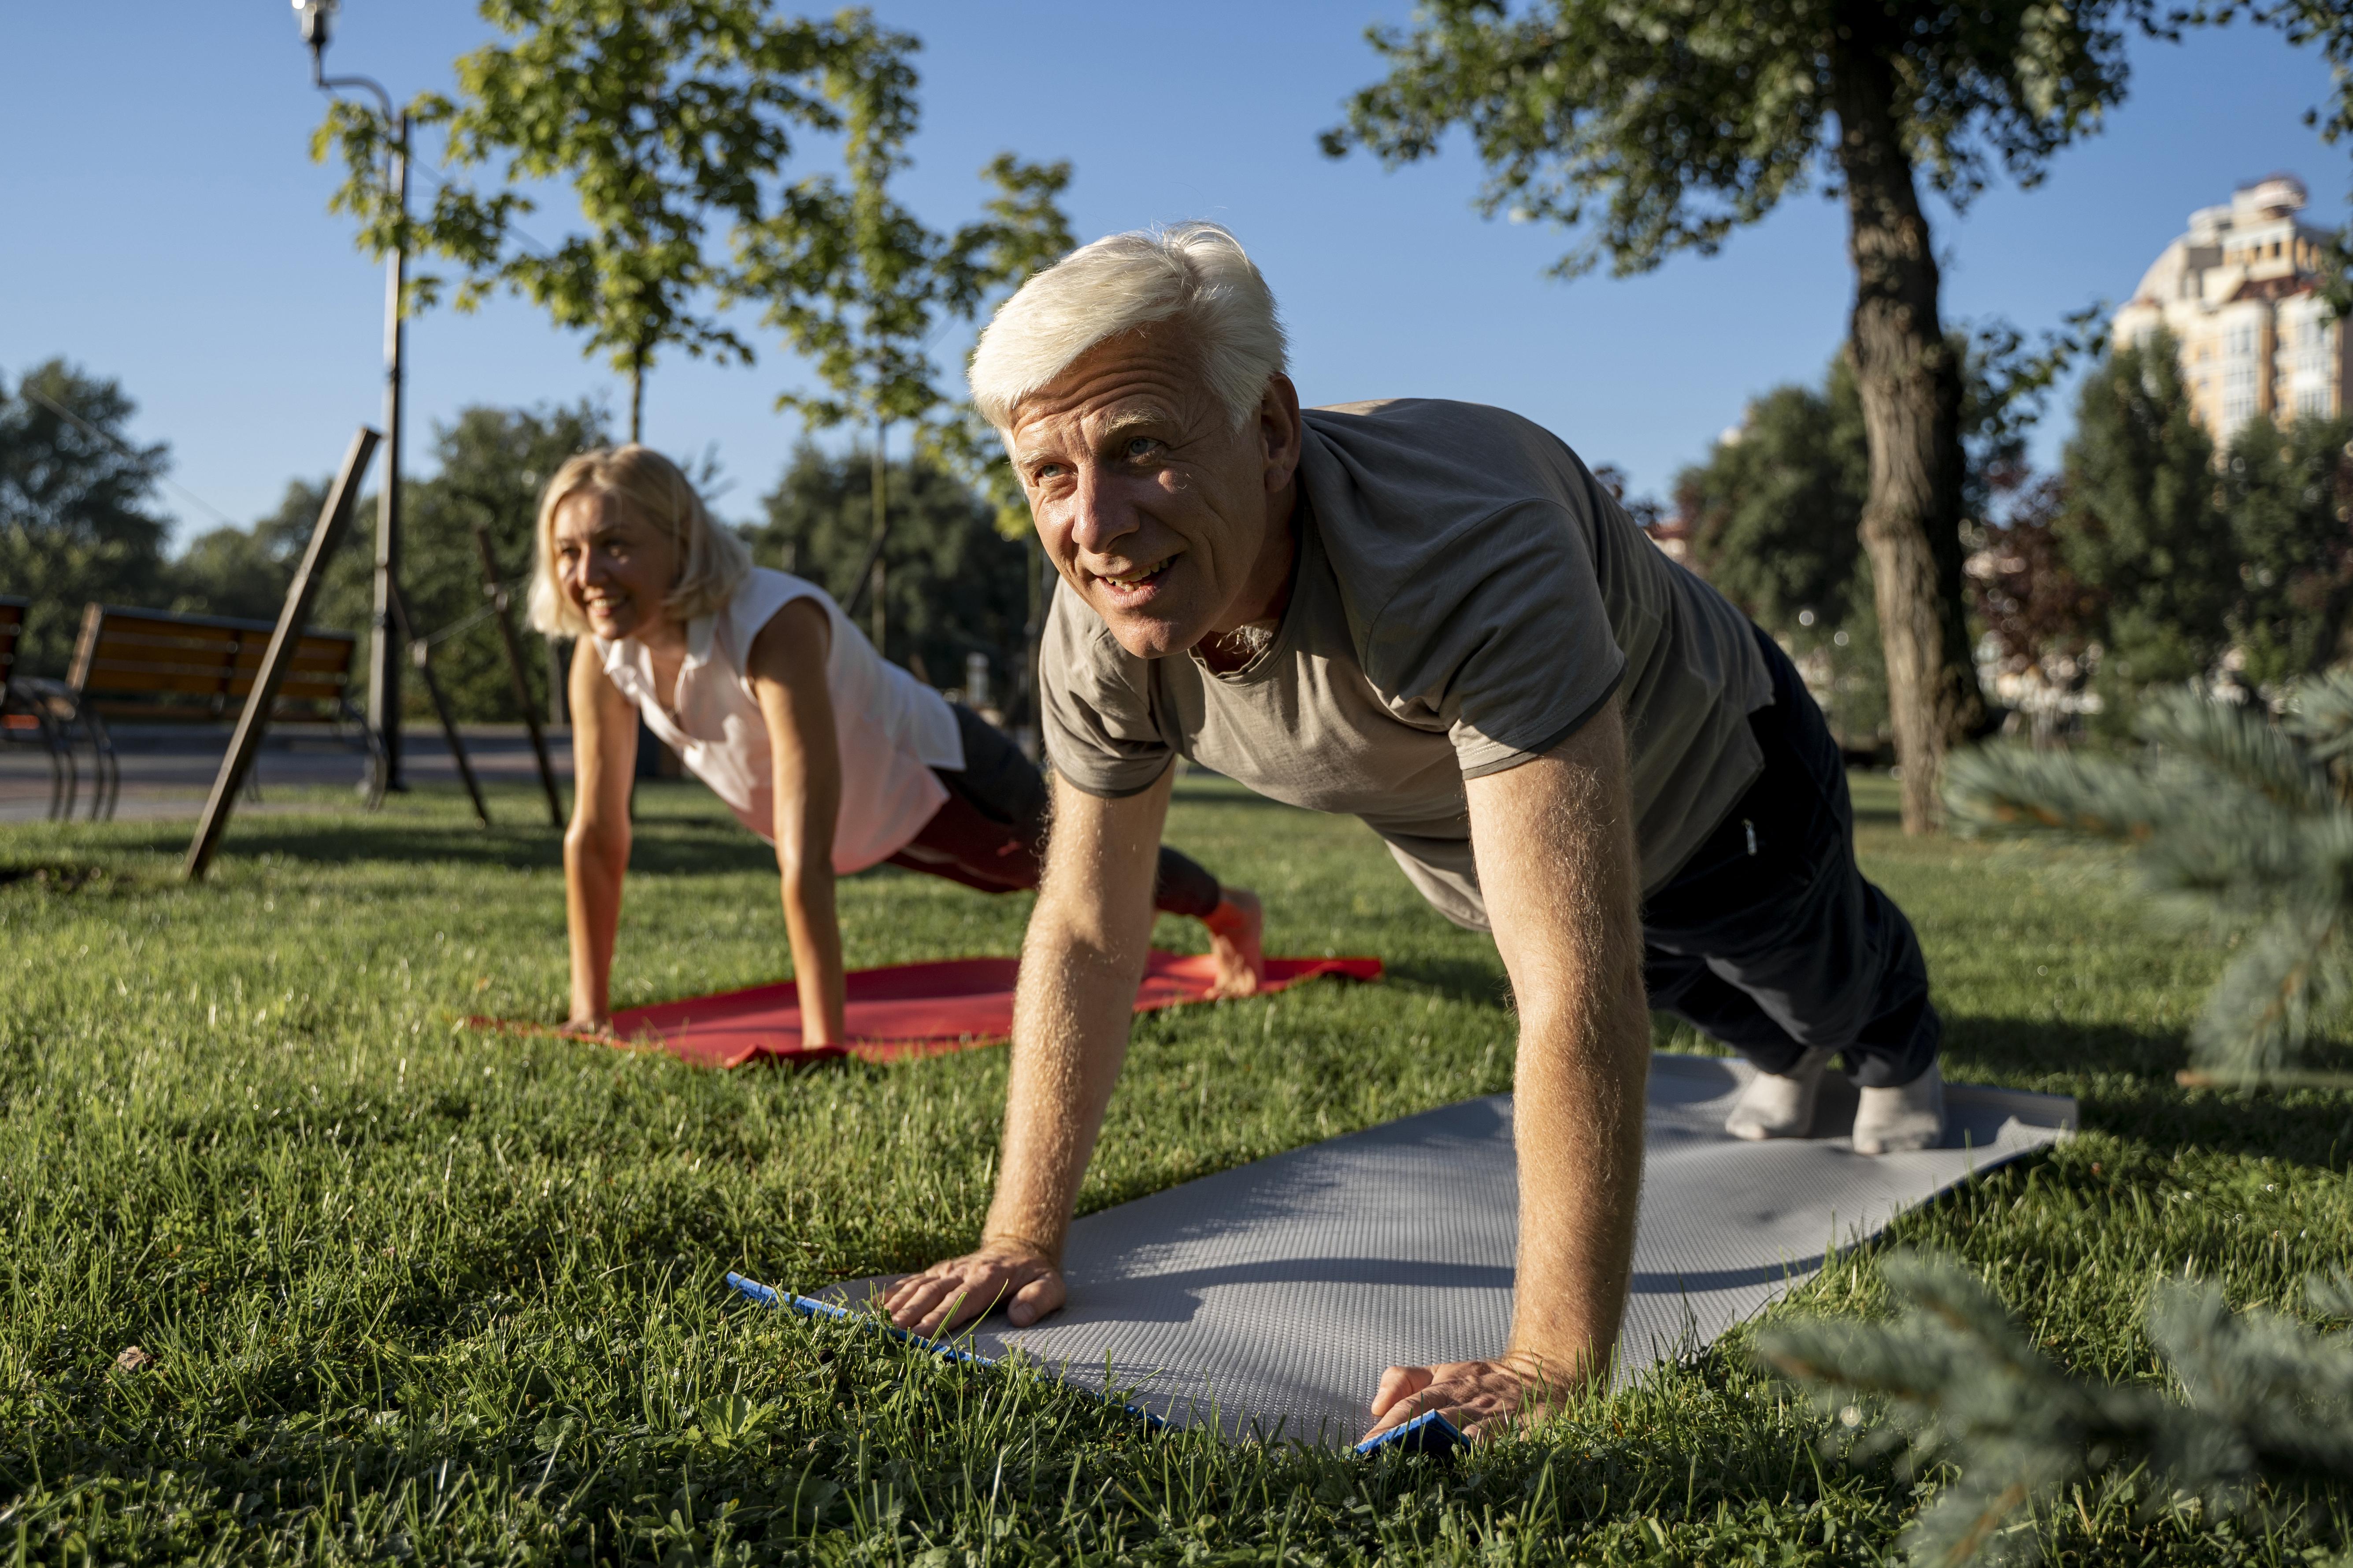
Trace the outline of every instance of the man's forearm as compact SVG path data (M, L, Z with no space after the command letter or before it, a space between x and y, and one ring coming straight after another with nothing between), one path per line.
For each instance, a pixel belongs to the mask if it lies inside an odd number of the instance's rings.
M1041 900L1025 942L1014 1021L1014 1038L1002 1164L986 1229L987 1239L1020 1241L1058 1262L1080 1187L1124 1059L1148 932L1092 931Z
M1630 996L1597 997L1576 1016L1523 1016L1514 1113L1522 1205L1511 1353L1540 1363L1546 1379L1570 1388L1600 1371L1616 1342L1629 1285L1641 1172L1649 1028L1638 980Z
M1642 979L1639 889L1622 722L1614 702L1546 757L1475 782L1471 792L1476 851L1500 953L1511 977L1522 1027L1515 1070L1514 1131L1520 1179L1519 1248L1511 1352L1516 1361L1540 1363L1543 1377L1566 1391L1603 1367L1614 1346L1629 1283L1640 1183L1650 1023Z
M987 1223L987 1240L1018 1242L1058 1262L1080 1186L1122 1066L1154 917L1150 890L1168 796L1166 774L1152 790L1113 801L1089 796L1057 780L1052 833L1040 896L1027 933L1017 992L1005 1139L997 1192Z

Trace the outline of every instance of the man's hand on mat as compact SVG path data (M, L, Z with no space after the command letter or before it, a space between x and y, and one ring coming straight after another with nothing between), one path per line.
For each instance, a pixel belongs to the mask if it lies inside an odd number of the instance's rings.
M1063 1305L1067 1293L1058 1266L1038 1248L1016 1240L989 1240L973 1253L942 1262L900 1281L885 1295L884 1303L895 1326L928 1338L976 1319L1001 1302L1013 1327L1026 1327Z
M1210 998L1219 1000L1255 994L1263 978L1262 934L1263 912L1260 900L1248 889L1226 888L1219 906L1202 920L1209 934L1217 973Z
M1514 1356L1503 1361L1475 1361L1423 1366L1392 1366L1386 1371L1370 1408L1377 1421L1364 1436L1368 1440L1430 1411L1440 1411L1469 1438L1497 1436L1515 1420L1546 1415L1559 1403L1559 1390L1544 1377L1541 1364L1530 1357Z

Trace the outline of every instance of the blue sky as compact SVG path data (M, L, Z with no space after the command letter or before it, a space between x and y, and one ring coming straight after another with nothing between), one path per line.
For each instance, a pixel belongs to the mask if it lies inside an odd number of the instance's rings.
M1766 386L1817 375L1841 336L1850 285L1840 210L1818 195L1800 198L1708 259L1683 258L1640 279L1546 280L1560 235L1479 218L1470 205L1480 171L1462 150L1394 174L1361 156L1334 164L1314 145L1347 93L1377 74L1361 29L1405 15L1398 0L1208 0L1166 8L906 0L875 6L881 18L923 37L925 126L905 195L935 226L964 221L980 199L975 171L999 149L1076 164L1070 207L1081 236L1201 216L1232 226L1265 268L1293 332L1295 377L1311 404L1400 394L1470 398L1514 407L1658 491ZM0 31L0 369L12 375L55 353L120 381L140 405L135 433L171 444L178 483L240 523L273 508L290 476L322 474L381 401L382 272L353 249L348 222L324 210L335 174L306 153L322 109L285 0L117 0L116 4L16 5ZM2348 161L2300 123L2329 89L2324 63L2242 27L2135 49L2133 94L2099 137L2063 154L2041 189L1995 188L1961 218L1936 211L1949 317L2004 316L2033 329L2097 298L2121 300L2189 211L2274 168L2306 177L2319 222L2341 221ZM472 316L438 310L411 325L411 471L427 468L430 426L470 403L531 404L597 396L625 413L626 389L525 303L502 300ZM771 404L801 373L778 345L748 370L671 361L649 382L647 438L681 455L715 447L733 487L718 510L744 517L772 482L799 433ZM486 36L470 0L345 0L330 68L376 75L400 98L448 83L450 60ZM165 491L184 537L217 521L180 491ZM543 237L563 227L554 209L528 224ZM2040 443L2052 462L2064 409Z

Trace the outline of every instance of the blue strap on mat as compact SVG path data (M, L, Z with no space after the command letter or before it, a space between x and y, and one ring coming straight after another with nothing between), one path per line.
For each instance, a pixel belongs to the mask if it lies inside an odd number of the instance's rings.
M724 1276L724 1284L764 1308L790 1310L799 1315L861 1324L882 1331L894 1340L916 1345L952 1361L987 1367L996 1365L995 1360L941 1341L930 1340L901 1329L872 1314L856 1312L840 1305L776 1289L731 1271Z
M1446 1454L1468 1447L1469 1439L1441 1411L1429 1411L1396 1428L1355 1446L1355 1452L1363 1457L1387 1452L1437 1455Z
M997 1365L996 1360L943 1341L928 1339L900 1328L872 1313L861 1313L834 1303L778 1290L731 1271L724 1276L725 1285L763 1308L789 1310L804 1317L818 1317L863 1326L955 1362L987 1368ZM1150 1430L1163 1430L1170 1425L1164 1418L1135 1405L1121 1401L1122 1408L1137 1416Z

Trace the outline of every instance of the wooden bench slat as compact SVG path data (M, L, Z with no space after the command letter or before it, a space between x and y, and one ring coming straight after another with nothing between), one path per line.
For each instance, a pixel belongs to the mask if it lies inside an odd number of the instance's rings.
M101 711L197 720L216 718L243 704L251 693L274 631L273 624L212 617L188 617L93 605L87 607L74 658L72 681ZM332 716L347 710L358 641L354 633L304 632L291 651L272 717ZM132 700L142 697L161 700L142 704Z

